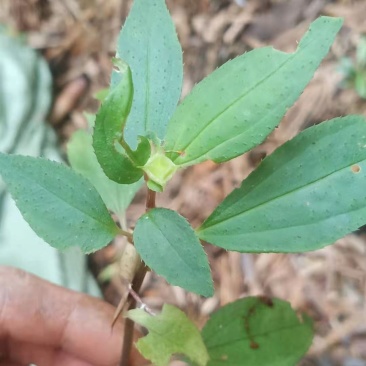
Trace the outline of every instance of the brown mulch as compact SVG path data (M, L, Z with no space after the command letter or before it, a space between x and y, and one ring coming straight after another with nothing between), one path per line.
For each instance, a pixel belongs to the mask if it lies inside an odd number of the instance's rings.
M216 205L258 165L262 158L306 127L337 116L355 113L366 114L366 102L360 99L353 89L345 90L339 88L341 76L337 69L343 56L354 57L356 47L361 35L366 32L366 1L288 0L167 0L184 50L185 76L183 94L187 94L194 84L227 60L253 48L270 44L284 51L293 50L310 22L321 14L345 17L345 24L330 53L297 103L289 111L276 131L261 145L243 156L221 165L208 162L185 170L176 175L158 201L159 205L177 210L196 227L210 214ZM175 304L186 310L201 326L213 310L240 297L261 294L279 297L290 301L294 308L308 312L316 321L316 335L311 350L302 365L334 365L359 366L366 365L366 246L365 235L361 232L349 235L332 245L316 252L289 255L275 254L243 254L223 251L207 245L217 292L213 298L205 299L168 285L155 275L149 274L143 286L142 297L151 308L158 309L166 302ZM86 109L93 111L98 106L92 97L95 92L108 84L115 44L122 20L126 16L130 3L123 0L63 0L59 1L39 0L0 0L0 21L27 34L29 44L43 53L49 63L55 79L55 100L50 122L58 132L62 147L74 130L86 126L81 112ZM122 245L116 244L94 255L93 264L99 271L114 260ZM117 304L123 290L117 277L103 287L107 300ZM144 192L140 192L127 212L127 219L131 226L143 211Z

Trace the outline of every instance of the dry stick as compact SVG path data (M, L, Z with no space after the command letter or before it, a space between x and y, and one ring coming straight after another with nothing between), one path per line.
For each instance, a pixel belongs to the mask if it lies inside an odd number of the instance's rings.
M124 336L122 348L122 352L120 366L128 366L133 342L134 326L134 322L130 319L126 317L124 328ZM132 283L132 288L135 293L138 293L141 287L143 281L148 270L148 268L142 261L142 264L134 279ZM155 206L156 193L148 188L146 203L146 212L156 207ZM129 294L130 300L128 310L134 309L136 306L136 300Z
M147 313L152 316L154 316L156 315L143 301L137 293L133 290L131 285L129 285L129 291L132 297L134 298L137 303L140 303L140 309L144 310Z

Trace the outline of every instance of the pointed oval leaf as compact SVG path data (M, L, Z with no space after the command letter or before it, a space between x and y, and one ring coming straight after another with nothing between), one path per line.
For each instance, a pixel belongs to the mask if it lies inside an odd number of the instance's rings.
M350 116L332 120L306 130L282 146L262 162L260 166L243 182L240 188L234 190L216 209L197 231L200 238L226 249L244 252L300 252L318 249L332 243L337 239L365 224L366 220L366 122L363 116Z
M105 203L108 209L117 214L119 218L123 217L127 208L135 195L142 185L142 180L132 184L125 185L117 183L111 180L105 175L96 158L92 145L92 137L85 130L79 130L73 134L67 146L67 151L69 162L74 170L90 180L98 192Z
M179 286L189 291L208 297L213 295L213 287L208 260L203 248L194 231L185 218L184 218L174 211L167 209L157 208L151 210L140 218L137 223L133 235L135 246L141 257L148 266L158 274L164 277L170 284Z
M198 366L205 366L208 360L208 354L200 333L195 324L179 309L171 305L164 304L161 314L155 316L151 316L141 309L130 310L127 314L128 318L148 329L149 333L146 337L140 338L136 345L138 349L145 358L150 360L155 366L164 366L168 365L171 356L175 354L182 354L186 356Z
M271 299L264 297L249 297L224 306L212 315L202 330L202 335L209 354L210 360L206 366L235 366L239 365L272 366L294 366L307 351L311 344L313 335L312 319L304 315L300 318L287 302L277 299Z
M296 52L290 54L278 51L269 47L254 50L226 63L197 85L178 107L168 126L165 147L166 151L170 151L173 162L178 165L187 166L207 160L223 162L245 153L263 141L279 123L289 107L296 101L327 53L343 21L337 18L322 17L311 24L310 28L299 44Z
M182 52L175 29L164 0L134 0L133 6L119 37L117 56L125 60L131 67L135 92L131 111L126 127L125 136L128 143L135 149L137 136L141 135L145 136L147 132L155 132L160 139L164 138L168 121L171 117L179 100L181 92L183 73ZM116 85L121 77L115 72L112 76L112 85Z
M13 155L0 154L0 173L24 218L38 235L52 246L59 249L64 249L71 246L79 246L86 254L95 251L105 246L117 235L119 230L112 219L98 193L88 180L70 169L65 165L44 159Z
M133 158L134 152L129 149L128 145L123 142L123 130L131 107L133 95L133 88L131 70L122 60L116 60L116 65L120 70L122 76L119 83L115 86L104 100L96 117L93 138L93 145L97 159L107 177L116 182L122 184L128 184L136 182L142 177L143 171L138 167ZM145 162L149 159L147 155ZM123 148L121 144L124 144Z

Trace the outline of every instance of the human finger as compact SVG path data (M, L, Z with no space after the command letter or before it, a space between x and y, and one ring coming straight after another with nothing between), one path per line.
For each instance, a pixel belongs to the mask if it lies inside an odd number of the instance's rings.
M117 365L120 355L122 336L122 324L118 321L112 331L110 324L114 310L112 306L98 299L53 285L25 272L8 267L0 267L0 339L6 336L16 341L61 349L65 352L93 365L104 366Z
M24 365L35 364L38 366L50 366L48 365L57 366L96 366L88 362L86 362L74 356L68 354L61 350L58 350L53 347L46 347L29 343L13 340L8 343L6 357L8 361L6 365L10 362L14 362L18 365Z

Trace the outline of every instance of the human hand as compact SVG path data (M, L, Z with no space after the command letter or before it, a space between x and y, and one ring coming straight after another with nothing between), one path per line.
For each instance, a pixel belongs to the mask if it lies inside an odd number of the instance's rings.
M54 285L23 271L8 267L0 267L0 366L20 366L32 364L40 366L116 366L119 361L122 345L122 325L119 321L111 330L111 322L114 311L113 307L101 300Z

